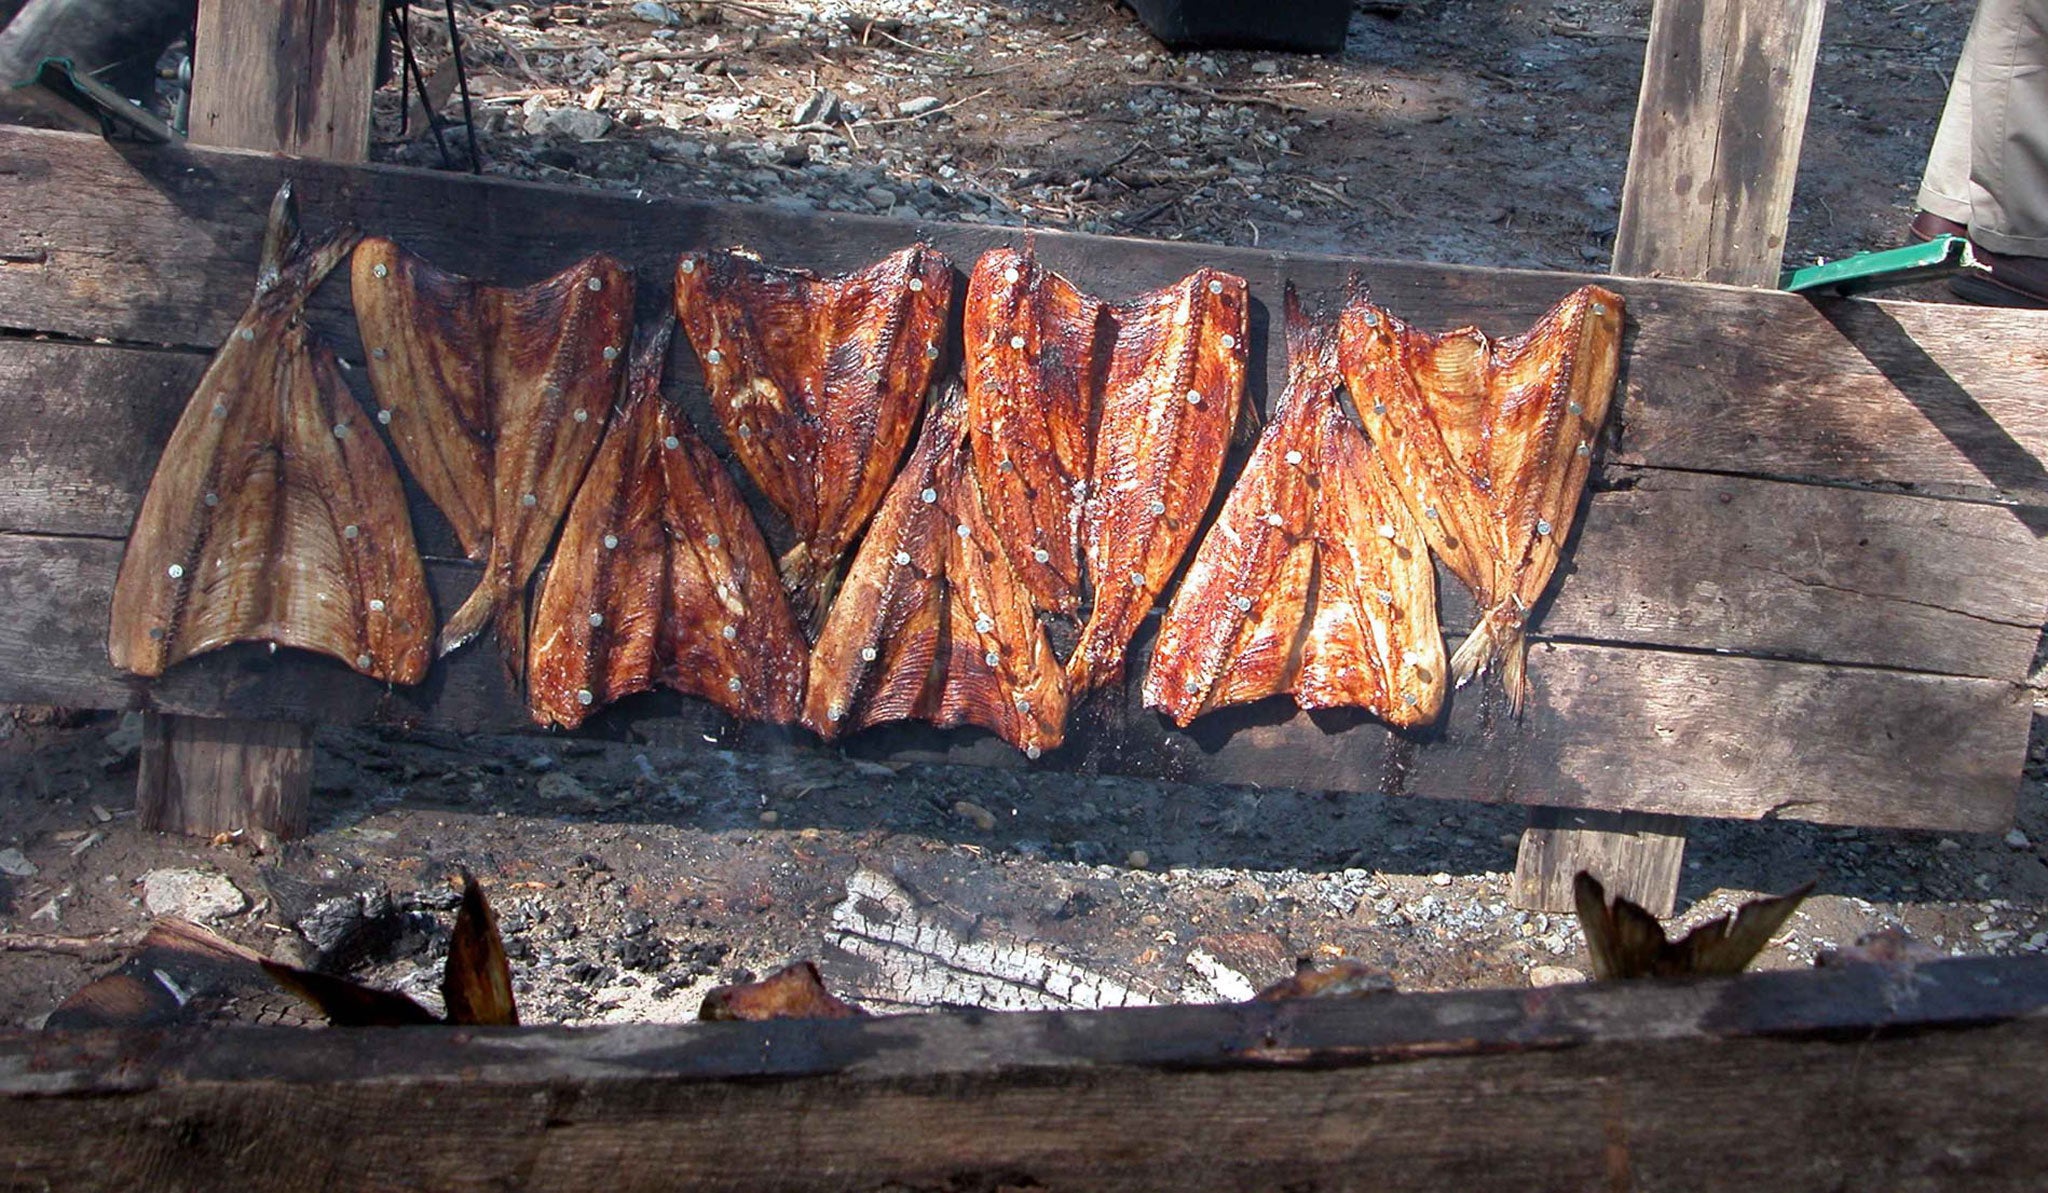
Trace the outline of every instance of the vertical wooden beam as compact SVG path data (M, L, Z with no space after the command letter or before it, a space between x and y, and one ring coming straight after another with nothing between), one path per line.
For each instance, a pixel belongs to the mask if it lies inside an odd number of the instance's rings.
M383 0L200 0L194 56L190 139L196 143L352 161L366 160ZM311 729L301 724L261 721L218 721L151 715L145 717L143 759L137 786L138 818L145 827L207 836L242 829L263 830L284 839L305 831L311 782Z
M1611 272L1771 287L1777 284L1826 0L1655 0Z
M305 832L312 765L310 735L304 727L293 723L165 716L145 712L137 811L142 824L160 830L207 836L244 829L265 830L283 839Z
M1826 0L1655 0L1613 258L1613 274L1670 277L1752 286L1777 285ZM1559 912L1572 908L1571 879L1580 868L1592 871L1608 889L1663 917L1674 911L1685 843L1683 818L1532 807L1518 855L1514 902L1524 908Z
M365 161L369 136L371 101L380 28L381 0L202 0L199 9L193 68L190 139L199 144L266 150L345 161Z

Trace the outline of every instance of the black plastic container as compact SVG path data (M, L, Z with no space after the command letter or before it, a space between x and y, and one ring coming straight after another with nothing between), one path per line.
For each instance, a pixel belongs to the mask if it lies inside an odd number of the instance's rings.
M1344 48L1353 0L1126 0L1143 24L1158 39L1171 48L1245 48L1317 53L1339 52Z

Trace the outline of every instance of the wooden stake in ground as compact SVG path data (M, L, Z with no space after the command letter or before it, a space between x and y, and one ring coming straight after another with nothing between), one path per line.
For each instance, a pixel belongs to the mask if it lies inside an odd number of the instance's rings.
M370 105L380 29L381 0L200 0L194 56L190 138L196 144L264 150L347 161L367 159ZM256 828L285 838L305 832L311 777L311 727L284 721L215 721L151 714L145 717L143 760L137 786L138 814L143 827L205 836Z
M1661 276L1761 287L1777 285L1826 0L1656 0L1611 270L1623 276ZM1513 900L1518 907L1555 912L1573 909L1573 875L1588 870L1612 892L1663 918L1674 912L1685 839L1682 817L1533 808L1521 842Z

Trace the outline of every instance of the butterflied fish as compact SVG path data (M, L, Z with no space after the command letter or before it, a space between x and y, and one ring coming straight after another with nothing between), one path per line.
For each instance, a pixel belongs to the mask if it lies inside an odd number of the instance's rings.
M1587 941L1594 977L1603 980L1649 977L1727 976L1741 972L1764 948L1815 887L1811 881L1789 894L1744 903L1735 913L1704 923L1676 942L1669 941L1661 924L1647 911L1621 896L1609 903L1603 885L1583 870L1574 879L1575 908Z
M575 728L595 708L658 683L709 700L741 719L791 723L800 713L807 649L784 597L772 555L735 485L713 453L659 393L674 322L666 321L634 350L626 399L607 430L568 514L553 561L539 587L528 672L528 702L537 720Z
M1106 361L1106 304L1082 293L1067 280L1040 267L1029 249L997 248L981 255L968 284L963 329L969 437L976 480L1010 563L1041 610L1071 615L1079 610L1082 581L1081 514L1090 470L1095 399L1102 380L1097 365Z
M1393 724L1408 726L1435 719L1446 687L1442 639L1436 623L1434 577L1426 548L1374 452L1343 406L1333 331L1306 318L1290 285L1285 300L1289 362L1289 383L1242 473L1197 552L1162 624L1144 691L1146 702L1183 725L1216 708L1290 692L1304 708L1362 707Z
M975 487L965 436L965 399L950 389L931 410L912 453L883 500L830 609L812 655L803 723L826 739L873 725L902 719L923 719L942 726L979 724L1034 757L1062 741L1066 706L1064 675L1037 619L1029 592L1010 567Z
M761 491L790 524L799 542L782 561L783 580L807 615L825 603L841 557L874 513L896 472L937 369L950 309L954 273L945 256L919 243L853 274L823 280L803 270L773 268L738 253L688 253L678 262L674 307L704 371L711 407L736 457Z
M1571 527L1618 372L1624 306L1618 294L1590 285L1567 296L1523 335L1495 342L1469 326L1437 336L1418 331L1359 295L1341 317L1341 363L1367 431L1392 464L1392 476L1439 558L1474 593L1481 619L1450 661L1460 685L1498 661L1506 693L1517 712L1528 692L1524 621L1550 580Z
M1093 604L1067 668L1070 692L1079 694L1120 677L1128 643L1180 564L1211 501L1243 405L1248 306L1244 279L1202 268L1175 285L1111 308L1115 337L1105 381L1083 518L1085 556L1093 589Z
M633 308L633 282L626 268L606 255L593 256L539 283L518 289L491 286L438 269L386 239L370 237L356 249L352 266L353 299L380 413L408 467L452 524L467 554L485 565L476 588L443 627L436 649L446 655L494 623L502 652L516 672L525 661L526 585L545 554L596 446L619 388Z
M130 535L113 595L108 651L115 667L153 677L184 658L236 641L264 641L330 654L369 676L395 683L418 683L430 665L433 613L398 474L374 428L347 389L333 354L301 321L305 302L359 238L348 228L308 247L300 238L289 182L272 205L255 298L214 358L170 437Z

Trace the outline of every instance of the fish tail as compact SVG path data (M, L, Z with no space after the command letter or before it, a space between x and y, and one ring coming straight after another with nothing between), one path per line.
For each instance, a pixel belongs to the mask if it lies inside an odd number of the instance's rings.
M527 597L523 589L507 593L506 598L499 603L494 621L494 629L503 661L516 686L523 689L526 672Z
M489 625L506 596L504 583L496 577L496 569L490 569L461 606L444 623L436 641L436 656L444 656L466 645L475 638Z
M1518 717L1529 690L1526 669L1527 646L1520 620L1511 613L1504 613L1499 607L1484 614L1479 623L1453 654L1449 665L1455 684L1461 687L1498 662L1503 687L1513 713Z

